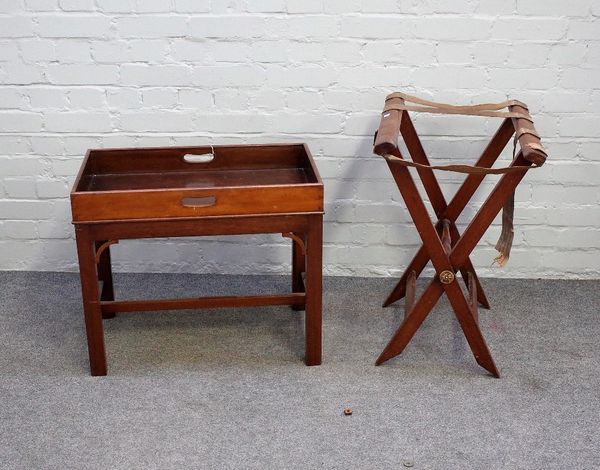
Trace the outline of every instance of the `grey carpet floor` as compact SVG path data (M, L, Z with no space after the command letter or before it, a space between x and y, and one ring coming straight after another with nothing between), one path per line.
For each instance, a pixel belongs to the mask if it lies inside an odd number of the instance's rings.
M303 313L280 307L124 314L105 322L110 375L93 378L89 376L77 275L58 273L0 272L0 467L8 469L158 469L182 468L221 469L400 469L412 465L414 469L600 469L600 311L600 281L483 280L493 310L481 312L481 326L503 378L494 379L476 365L447 301L441 301L403 354L378 368L372 364L402 319L403 303L383 310L379 305L394 283L392 279L326 278L324 289L324 363L318 367L303 366ZM125 298L286 291L289 281L286 277L123 274L116 276L117 295ZM342 413L348 406L354 411L350 417Z

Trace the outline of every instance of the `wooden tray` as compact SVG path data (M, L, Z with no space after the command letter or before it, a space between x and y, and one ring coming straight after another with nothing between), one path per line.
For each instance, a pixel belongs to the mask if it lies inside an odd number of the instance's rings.
M88 150L71 194L73 222L80 223L139 219L191 218L195 217L323 212L323 185L309 150L305 144L278 144L274 145L258 145L117 149Z

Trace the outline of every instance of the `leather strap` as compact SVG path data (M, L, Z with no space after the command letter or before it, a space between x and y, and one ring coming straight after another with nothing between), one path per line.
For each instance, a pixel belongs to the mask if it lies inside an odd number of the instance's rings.
M525 104L517 100L507 100L500 103L488 103L465 106L458 106L435 102L427 100L400 92L395 92L387 95L383 113L394 110L399 111L410 111L443 114L450 114L480 116L523 119L533 124L533 120L528 114L510 111L499 111L512 106L518 106L524 109L529 110ZM390 154L382 155L389 162L403 166L431 170L438 170L469 174L485 175L490 174L504 174L512 172L524 172L532 168L537 168L541 165L534 163L530 166L513 166L498 168L491 168L460 164L440 165L426 165L405 160ZM508 262L514 236L513 222L514 214L514 193L512 193L504 204L502 218L502 231L496 247L500 254L493 261L502 267ZM521 136L528 134L540 139L539 135L535 130L520 126L515 133L513 151L513 161L515 157L517 142ZM529 142L522 144L522 148L529 148L538 151L547 156L546 150L540 143ZM416 103L417 105L405 105L403 102ZM398 99L402 100L402 104L398 103Z
M529 166L521 166L517 165L513 166L497 168L491 168L460 164L440 165L426 165L402 159L390 154L382 155L386 160L391 161L399 165L409 167L420 168L430 170L437 170L455 172L459 173L484 175L491 174L503 174L521 171L526 171L532 168L536 168L539 167L535 165Z
M529 109L526 104L518 100L509 100L499 103L487 103L472 105L460 106L426 100L418 97L401 92L395 92L390 94L386 97L386 101L396 98L400 98L406 101L419 104L424 106L445 109L485 110L498 110L517 105L527 110Z
M461 106L452 105L430 101L400 92L396 92L387 96L383 112L394 110L402 110L418 112L480 116L524 119L533 123L533 121L529 115L517 112L504 112L498 111L511 106L519 106L528 109L525 104L517 100L509 100L499 103L487 103L475 105ZM392 101L395 98L399 98L407 102L416 103L421 106L399 104Z

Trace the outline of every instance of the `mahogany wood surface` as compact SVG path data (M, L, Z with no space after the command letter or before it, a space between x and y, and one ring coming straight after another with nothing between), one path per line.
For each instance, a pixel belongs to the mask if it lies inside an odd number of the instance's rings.
M323 212L323 185L307 147L302 144L279 145L190 147L96 150L89 151L71 194L73 222L77 222L184 217L307 212ZM208 153L215 156L210 162L189 163L185 159L185 155L199 155Z
M485 174L469 174L450 203L446 202L432 169L417 168L417 173L421 180L435 213L437 220L432 221L407 167L392 159L386 159L391 172L421 238L423 244L384 303L386 306L405 296L405 317L402 323L376 361L377 366L402 352L444 292L447 296L477 362L494 376L499 378L499 373L479 328L477 301L489 309L489 304L469 259L470 254L532 164L542 165L545 154L526 144L539 142L539 137L526 132L520 132L521 149L511 164L524 169L504 174L461 236L455 222L474 194L484 178ZM384 156L388 154L403 159L397 144L397 139L401 134L413 162L430 165L407 111L384 111L374 143L374 152ZM532 130L534 125L525 119L506 118L477 161L476 166L488 168L492 166L516 130L524 128ZM437 274L415 302L415 280L430 260ZM466 297L452 273L460 271L467 287ZM513 111L525 113L527 109L517 105Z
M216 308L227 307L247 307L264 306L287 305L305 305L305 293L293 293L284 295L231 296L205 297L195 298L173 299L139 300L109 301L101 302L101 308L103 313L131 312L165 310L188 309Z
M322 253L323 183L306 144L284 144L277 145L192 147L92 150L87 153L71 194L73 217L76 233L91 375L107 375L107 367L102 318L112 318L117 312L279 305L289 305L298 310L305 309L305 364L320 365L322 350ZM230 296L175 299L131 300L115 300L111 266L110 245L122 239L254 234L279 233L292 237L292 293L280 295ZM201 155L214 152L214 157L210 162L188 163L184 155Z

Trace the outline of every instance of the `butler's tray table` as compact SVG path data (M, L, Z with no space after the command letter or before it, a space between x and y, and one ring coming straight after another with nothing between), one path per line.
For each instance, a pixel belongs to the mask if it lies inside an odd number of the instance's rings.
M117 312L279 305L290 305L297 310L305 309L305 364L318 365L321 361L322 238L323 184L307 146L302 144L259 145L88 150L71 194L73 222L75 226L91 375L107 375L107 366L102 320L113 317ZM122 239L280 233L292 240L292 292L284 295L231 296L150 300L114 300L109 246Z

